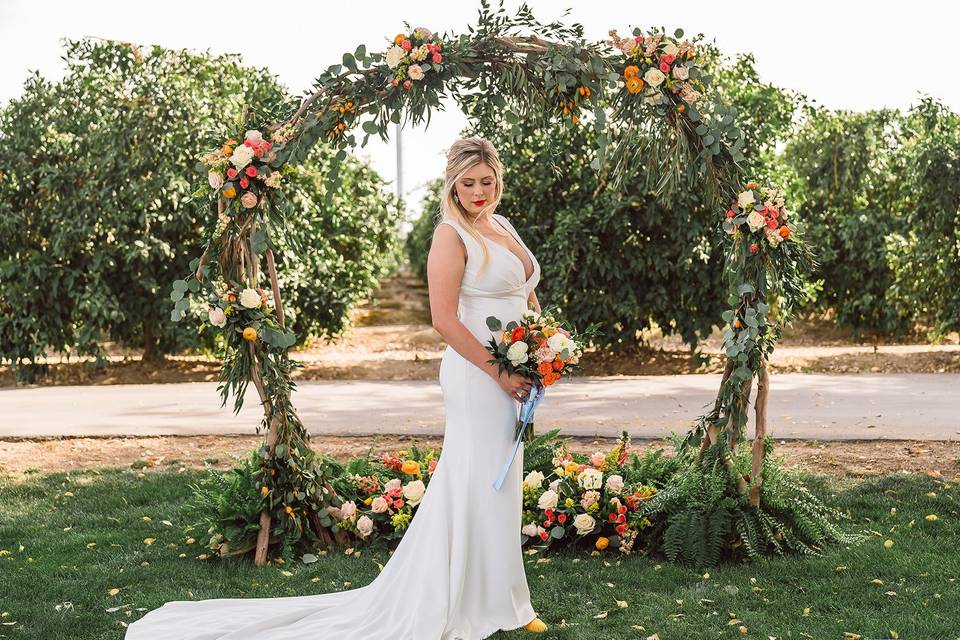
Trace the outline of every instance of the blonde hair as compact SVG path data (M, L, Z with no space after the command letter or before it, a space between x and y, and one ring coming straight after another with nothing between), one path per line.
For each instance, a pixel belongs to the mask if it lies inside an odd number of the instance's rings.
M483 257L480 269L482 273L489 261L489 250L484 241L483 235L475 228L473 220L461 203L454 199L456 182L469 170L478 164L485 163L492 169L495 180L495 190L493 199L485 205L476 219L491 215L499 204L503 193L503 167L496 150L491 142L481 137L470 137L456 140L448 150L444 184L440 196L440 207L437 218L437 223L443 220L453 220L477 240L482 250ZM496 230L503 235L507 233Z

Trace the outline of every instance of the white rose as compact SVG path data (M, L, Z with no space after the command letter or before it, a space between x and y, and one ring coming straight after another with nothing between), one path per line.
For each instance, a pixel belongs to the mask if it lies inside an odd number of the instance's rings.
M689 68L684 65L678 65L672 68L672 75L678 80L687 80L689 76Z
M386 61L389 68L395 69L406 54L406 53L402 47L395 45L386 51Z
M541 321L541 315L537 311L532 309L528 309L522 313L522 319L536 323Z
M578 476L578 482L581 487L585 489L599 489L603 483L603 474L599 470L592 468L587 468Z
M555 491L551 490L546 490L540 497L538 501L538 508L543 510L556 508L559 497Z
M423 79L424 76L424 72L421 66L416 64L412 64L408 69L407 75L413 80L417 81Z
M677 56L679 50L677 45L671 42L666 42L663 48L663 52L667 55Z
M241 293L239 299L242 306L251 309L259 307L262 301L260 293L254 289L250 288L246 288Z
M247 130L245 133L245 139L250 141L256 145L260 145L262 142L262 135L260 131L256 130Z
M755 199L754 194L752 189L748 189L738 194L738 203L741 208L744 208L749 205L755 203Z
M585 514L580 514L575 517L573 523L579 535L585 535L591 533L595 527L596 521L592 516L584 513Z
M573 351L574 343L570 338L560 333L556 333L548 339L547 344L551 350L557 353L561 353L562 351L567 350L568 354Z
M765 226L765 220L762 214L761 214L755 210L748 215L747 221L749 228L750 226L751 231L755 231L760 228Z
M215 172L208 172L208 181L210 185L213 189L219 189L223 184L223 177L219 173Z
M538 488L542 486L542 483L545 478L544 474L538 471L532 471L523 479L523 485L527 487L536 487Z
M213 307L209 309L208 318L212 325L222 328L226 323L226 316L223 310L219 307Z
M766 238L771 246L776 247L784 240L779 234L777 230L767 227L764 231Z
M643 79L650 87L657 87L664 82L665 76L659 69L652 67L645 72Z
M413 480L405 485L403 488L403 496L411 506L416 506L421 500L425 492L425 484L420 480Z
M374 513L382 513L387 511L389 504L387 500L382 496L378 496L374 498L371 504L371 508Z
M363 538L367 537L372 533L374 524L372 520L368 516L364 515L358 519L357 523L357 527L358 531Z
M623 491L624 487L624 481L621 475L612 475L607 478L606 485L607 490L615 494L619 494Z
M243 168L254 158L254 150L244 145L238 145L234 150L232 156L230 157L230 161L238 170Z
M508 359L515 365L521 363L527 362L529 358L527 342L514 342L508 349L507 354Z
M343 519L354 519L356 515L356 506L353 501L349 501L344 503L340 506L340 511Z
M526 525L521 528L521 533L529 537L534 537L538 535L538 525L534 523Z

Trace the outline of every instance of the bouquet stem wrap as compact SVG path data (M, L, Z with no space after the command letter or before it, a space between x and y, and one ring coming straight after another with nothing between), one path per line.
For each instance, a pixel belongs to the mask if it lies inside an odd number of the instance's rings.
M545 395L545 387L536 383L531 388L531 392L521 405L515 432L515 441L509 457L505 462L493 486L496 491L500 491L501 487L522 443L530 440L533 436L533 418L535 410Z

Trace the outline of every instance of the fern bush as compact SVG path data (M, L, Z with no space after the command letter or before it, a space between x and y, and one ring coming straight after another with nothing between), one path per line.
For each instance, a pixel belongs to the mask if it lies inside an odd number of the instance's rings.
M675 435L674 444L678 452L677 459L683 466L668 482L667 487L643 505L642 510L656 524L648 535L658 541L653 545L670 561L686 562L698 568L714 566L725 560L752 559L771 554L784 555L791 552L818 556L828 543L859 543L865 539L865 535L845 533L836 523L849 517L826 504L805 486L798 472L787 468L782 456L772 457L773 442L769 437L764 440L766 454L763 465L759 507L752 506L747 498L737 494L728 470L717 454L721 446L711 447L699 462L691 449L683 447ZM750 475L752 460L750 442L741 442L734 457L737 471Z

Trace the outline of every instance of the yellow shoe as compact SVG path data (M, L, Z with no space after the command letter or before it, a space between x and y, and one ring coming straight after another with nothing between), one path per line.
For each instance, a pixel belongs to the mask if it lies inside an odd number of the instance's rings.
M547 626L538 616L524 626L524 630L536 633L543 633L547 630Z

